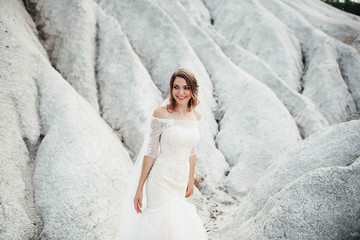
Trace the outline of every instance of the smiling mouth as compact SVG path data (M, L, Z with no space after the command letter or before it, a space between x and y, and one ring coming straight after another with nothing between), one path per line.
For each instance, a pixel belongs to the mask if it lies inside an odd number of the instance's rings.
M187 97L180 97L178 96L176 97L182 100L186 98Z

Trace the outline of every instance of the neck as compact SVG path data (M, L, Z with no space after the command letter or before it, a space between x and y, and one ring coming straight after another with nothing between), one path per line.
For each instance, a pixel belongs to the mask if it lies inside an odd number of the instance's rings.
M187 105L176 105L174 109L174 111L180 114L184 114L188 113L188 110Z

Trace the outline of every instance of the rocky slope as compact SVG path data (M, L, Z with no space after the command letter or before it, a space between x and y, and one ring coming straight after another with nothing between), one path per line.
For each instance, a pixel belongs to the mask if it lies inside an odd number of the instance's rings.
M296 1L282 0L226 1L204 0L141 0L135 1L93 0L59 1L49 0L0 1L0 157L0 239L113 239L119 227L120 201L133 167L133 160L141 145L153 109L167 100L169 92L168 85L171 74L180 67L186 67L194 72L200 84L201 140L199 144L196 174L199 184L191 200L196 206L211 239L358 239L360 235L360 170L359 166L360 146L360 18L340 11L316 0Z

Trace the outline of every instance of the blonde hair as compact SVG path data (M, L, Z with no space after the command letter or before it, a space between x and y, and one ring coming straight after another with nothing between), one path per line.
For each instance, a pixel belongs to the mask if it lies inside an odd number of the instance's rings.
M198 96L197 98L198 92L198 87L197 81L193 73L189 70L184 68L180 68L172 74L170 81L170 93L169 102L170 102L167 106L168 113L169 112L173 112L175 108L176 101L172 94L172 90L174 86L174 82L176 78L176 77L180 77L184 79L189 87L191 94L191 98L188 103L188 111L190 111L196 107L199 103Z

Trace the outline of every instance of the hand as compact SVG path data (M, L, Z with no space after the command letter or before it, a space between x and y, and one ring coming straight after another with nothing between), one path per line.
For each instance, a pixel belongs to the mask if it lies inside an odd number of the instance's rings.
M194 189L194 184L192 183L188 183L187 186L185 197L186 198L190 197L193 193Z
M137 190L134 200L134 206L137 213L142 213L141 209L142 207L142 202L143 194L142 190Z

